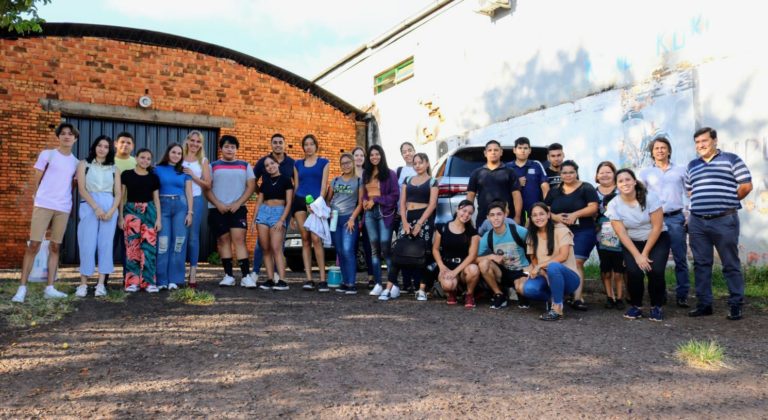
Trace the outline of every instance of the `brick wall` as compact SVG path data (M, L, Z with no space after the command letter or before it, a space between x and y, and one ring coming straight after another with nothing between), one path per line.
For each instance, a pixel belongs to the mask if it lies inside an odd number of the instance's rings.
M140 96L147 94L153 98L152 109L226 117L236 120L234 128L221 128L221 134L235 134L241 141L240 157L252 162L269 151L269 139L274 132L283 132L289 146L288 153L294 157L301 157L300 139L307 133L315 133L321 144L321 155L331 159L331 175L339 174L338 157L340 150L348 151L355 146L355 120L322 100L281 80L235 62L185 50L130 43L101 38L39 37L41 38L0 39L0 221L2 228L0 239L0 268L20 267L24 242L27 238L32 204L32 166L39 151L57 145L52 128L62 120L59 112L45 112L39 103L40 98L135 107ZM252 236L248 246L254 246Z

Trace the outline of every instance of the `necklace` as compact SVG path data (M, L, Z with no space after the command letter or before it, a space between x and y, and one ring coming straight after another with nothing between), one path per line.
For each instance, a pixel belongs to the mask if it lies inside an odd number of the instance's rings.
M280 177L279 175L275 177L270 177L270 183L273 187L276 186L280 179ZM274 181L271 180L275 179L274 180Z

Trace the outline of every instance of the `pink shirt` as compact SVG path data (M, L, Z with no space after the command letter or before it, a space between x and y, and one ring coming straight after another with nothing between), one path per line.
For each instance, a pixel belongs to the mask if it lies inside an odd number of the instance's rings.
M42 151L39 156L34 168L44 172L34 200L34 206L38 207L67 213L71 212L72 206L72 184L79 161L73 154L68 155L63 155L56 149Z

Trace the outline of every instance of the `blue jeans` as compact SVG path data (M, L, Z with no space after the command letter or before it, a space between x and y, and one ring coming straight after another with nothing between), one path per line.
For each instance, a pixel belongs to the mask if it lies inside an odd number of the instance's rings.
M670 238L671 250L675 263L676 285L676 298L687 298L690 289L689 270L687 256L687 237L685 225L685 216L681 213L676 215L663 217Z
M188 211L186 200L183 196L160 196L161 208L161 230L158 234L158 252L156 277L158 286L167 286L170 282L179 285L183 285L185 281L185 258L187 251L187 227L184 222Z
M365 212L365 225L368 232L371 248L373 273L376 284L381 284L382 280L382 273L381 266L382 258L386 260L388 269L392 269L390 252L392 232L391 228L386 226L378 205L375 205L373 208Z
M196 267L198 263L200 250L200 229L205 205L203 195L193 197L193 211L194 211L192 223L187 232L188 243L187 250L188 257L191 267Z
M580 284L580 279L577 273L560 263L554 262L550 262L546 268L547 276L551 294L552 303L560 306L563 302L563 298L566 293L574 293Z
M689 240L694 260L694 271L696 294L699 306L711 306L713 301L712 284L713 248L717 249L722 263L722 271L729 290L728 305L739 305L743 304L745 286L740 264L738 249L738 240L740 228L739 214L735 213L730 215L714 219L708 220L692 215L689 220Z
M79 208L79 221L77 233L80 256L80 274L88 276L93 275L96 267L96 256L98 252L98 267L99 274L109 274L114 271L113 260L113 242L118 215L116 211L108 222L98 219L93 209L85 201L81 201ZM92 192L91 196L98 206L106 213L113 205L114 199L112 193L101 192Z
M365 257L365 260L367 268L367 274L372 277L373 271L371 249L370 242L368 234L364 223L362 223L362 236L361 234L363 252Z
M537 276L526 281L523 288L523 296L531 300L544 301L550 301L551 297L550 289L545 278L542 276Z
M349 286L355 285L356 279L356 257L357 239L359 233L357 223L354 224L353 232L349 232L346 226L351 215L339 215L337 223L336 231L332 233L332 237L342 275L343 283Z

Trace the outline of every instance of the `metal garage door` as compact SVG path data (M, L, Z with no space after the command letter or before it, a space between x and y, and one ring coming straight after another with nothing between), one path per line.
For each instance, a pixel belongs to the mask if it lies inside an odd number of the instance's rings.
M146 147L152 150L155 161L159 160L169 144L176 142L182 143L188 132L194 129L201 131L205 138L205 150L208 157L215 157L217 152L216 141L218 137L218 129L189 127L173 126L87 118L65 117L66 121L78 128L80 136L73 153L80 159L84 159L87 155L91 142L100 135L105 134L115 139L116 135L124 131L132 133L135 140L134 155L136 150ZM76 232L79 206L74 207L67 230L62 251L62 262L69 264L79 264L79 256ZM203 222L201 232L201 240L200 259L204 262L211 250L213 245L207 229L207 224ZM115 261L119 261L119 257L115 255ZM202 221L207 220L204 213Z

